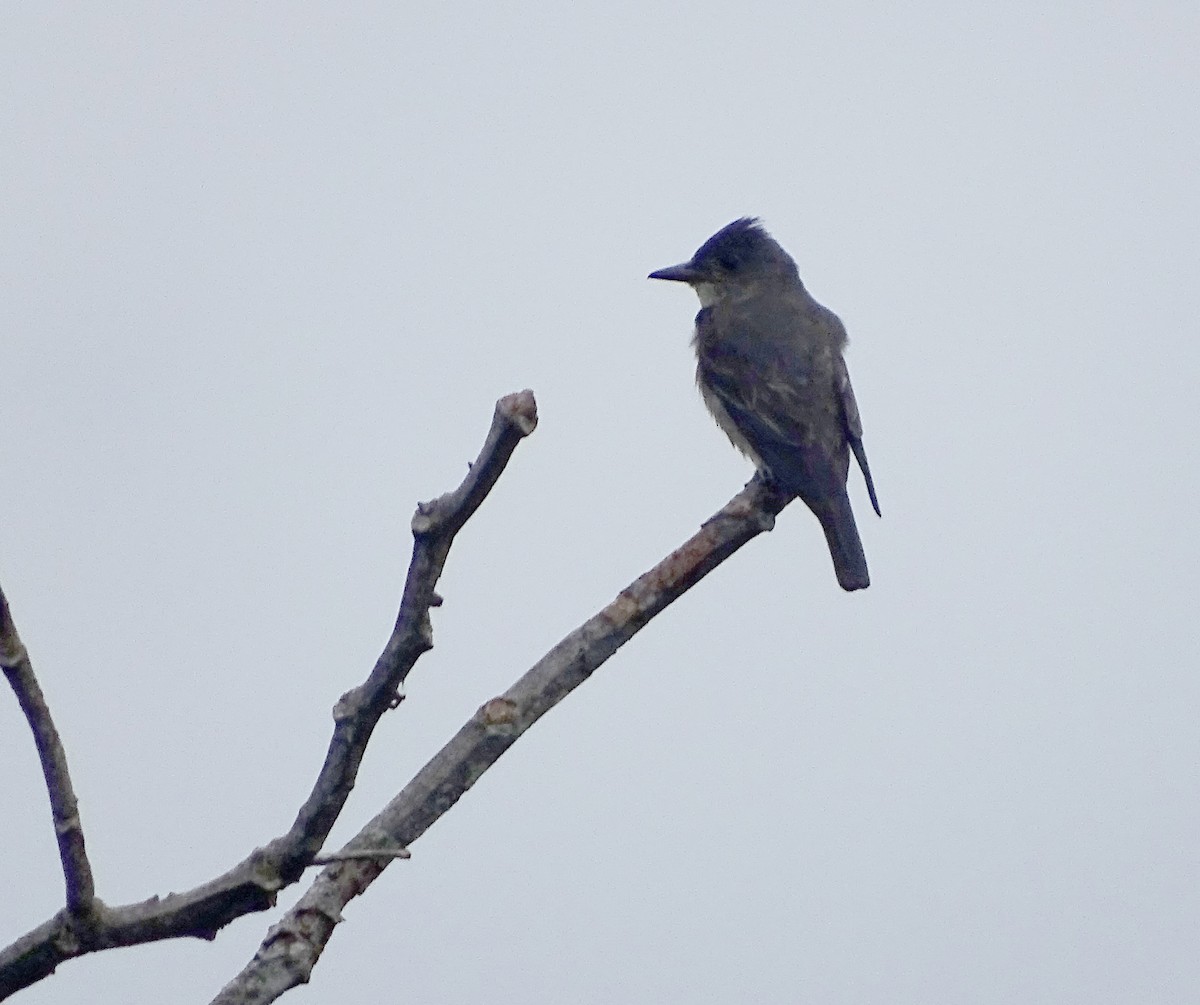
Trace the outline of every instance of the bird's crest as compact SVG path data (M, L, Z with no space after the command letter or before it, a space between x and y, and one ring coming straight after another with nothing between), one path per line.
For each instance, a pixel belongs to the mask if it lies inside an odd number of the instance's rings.
M721 272L736 273L747 264L760 265L771 263L792 263L791 258L766 231L758 217L743 217L727 225L707 240L698 250L692 260L697 266L718 266Z

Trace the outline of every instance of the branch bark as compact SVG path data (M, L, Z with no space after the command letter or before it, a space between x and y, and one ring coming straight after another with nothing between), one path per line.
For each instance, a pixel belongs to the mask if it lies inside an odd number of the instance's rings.
M775 517L792 499L756 478L705 524L698 533L618 594L610 604L564 638L503 694L485 703L449 742L379 814L336 854L344 859L324 869L294 907L268 933L252 960L213 1000L212 1005L260 1005L271 1002L296 985L305 983L342 917L341 911L351 899L363 893L391 862L397 849L406 849L440 818L525 731L587 678L655 616L751 539L773 527Z
M0 952L0 1000L52 973L63 960L98 950L184 936L212 939L222 927L241 915L273 906L278 890L296 881L318 852L348 798L367 744L382 714L399 703L401 686L418 658L433 646L429 610L442 602L434 590L456 534L488 495L520 441L537 427L536 401L528 390L499 399L482 452L457 490L418 506L412 522L414 548L397 619L391 636L366 682L342 696L334 708L335 726L323 767L289 831L260 848L222 875L190 891L110 909L95 897L64 753L6 602L0 592L0 662L30 723L46 777L67 885L67 907Z

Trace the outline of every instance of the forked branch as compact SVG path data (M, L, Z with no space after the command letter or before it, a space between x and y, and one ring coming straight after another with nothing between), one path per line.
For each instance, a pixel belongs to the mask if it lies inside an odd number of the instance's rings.
M419 506L412 523L414 549L395 627L371 674L363 684L342 696L334 710L335 725L323 768L289 832L258 849L224 874L192 890L110 909L95 897L75 799L66 768L65 755L5 600L0 593L0 662L29 721L43 765L67 887L66 908L0 952L0 999L49 975L64 960L98 950L184 936L213 939L219 929L241 915L273 906L278 890L296 881L320 850L352 788L365 748L382 714L399 702L399 689L418 658L433 645L428 609L441 603L435 588L456 534L484 500L506 466L518 443L537 426L536 401L529 390L500 399L482 452L457 490Z

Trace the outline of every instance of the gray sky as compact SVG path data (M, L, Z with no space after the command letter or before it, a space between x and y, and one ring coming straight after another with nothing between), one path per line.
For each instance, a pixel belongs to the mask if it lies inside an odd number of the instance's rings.
M851 480L874 585L861 595L838 590L817 522L800 506L659 619L523 740L359 902L295 1002L796 1002L1194 1002L1200 994L1200 747L1195 619L1200 543L1195 524L1199 120L1195 3L942 5L642 3L555 5L5 4L1 16L0 307L0 575L68 747L101 898L117 904L194 886L287 827L323 758L334 700L366 675L390 629L410 549L413 504L455 486L482 441L497 396L532 386L542 422L450 555L432 650L409 679L410 700L381 724L333 844L351 835L487 699L720 507L751 473L706 415L692 384L690 292L645 280L738 215L761 214L818 298L842 315L884 520ZM247 960L274 915L239 920L211 944L175 942L75 960L22 1002L205 1001ZM0 940L19 936L61 906L62 886L42 782L28 731L10 694L0 702Z

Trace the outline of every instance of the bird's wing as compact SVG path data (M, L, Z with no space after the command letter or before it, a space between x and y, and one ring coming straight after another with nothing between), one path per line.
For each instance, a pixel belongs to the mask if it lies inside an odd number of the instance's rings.
M838 389L849 445L863 474L871 502L876 514L881 516L881 512L862 441L863 430L860 416L845 361L839 355L836 368Z
M769 351L770 347L750 340L743 348L754 347L754 359L719 343L701 341L698 375L703 387L718 400L733 424L780 483L787 488L811 499L844 493L845 465L837 459L845 439L839 436L836 443L814 433L814 424L828 428L841 420L833 412L836 402L829 394L814 394L814 387L796 360ZM828 417L821 423L821 412Z

